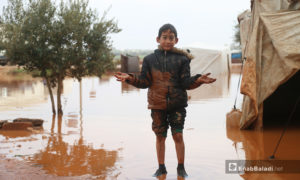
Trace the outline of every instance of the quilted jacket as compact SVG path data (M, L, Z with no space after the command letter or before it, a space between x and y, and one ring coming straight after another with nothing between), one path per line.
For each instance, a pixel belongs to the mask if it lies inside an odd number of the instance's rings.
M198 87L202 84L196 82L196 79L202 75L198 74L192 77L190 74L190 62L193 58L191 54L186 51L176 48L169 51L163 51L160 47L151 54L145 57L143 61L141 73L139 74L129 74L130 78L126 82L138 88L148 88L148 108L153 109L170 110L187 106L187 90L193 89Z

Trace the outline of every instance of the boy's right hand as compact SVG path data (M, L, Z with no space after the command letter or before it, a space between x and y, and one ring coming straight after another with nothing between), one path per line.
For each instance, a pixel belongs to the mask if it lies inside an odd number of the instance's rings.
M122 81L123 82L129 79L130 77L131 76L126 73L117 72L117 74L116 72L114 76L117 78L117 81Z

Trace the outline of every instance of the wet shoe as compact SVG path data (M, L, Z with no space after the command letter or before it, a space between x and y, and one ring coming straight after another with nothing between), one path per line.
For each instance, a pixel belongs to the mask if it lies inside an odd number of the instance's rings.
M177 174L179 177L183 177L184 178L188 177L188 175L185 170L184 168L177 168Z
M153 175L153 177L157 177L162 175L167 174L167 172L165 168L163 169L160 168L158 169L157 170Z

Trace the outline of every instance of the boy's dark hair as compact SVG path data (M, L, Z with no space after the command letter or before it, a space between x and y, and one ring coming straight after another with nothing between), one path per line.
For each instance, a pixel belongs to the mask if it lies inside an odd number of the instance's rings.
M159 37L160 39L162 32L169 30L173 33L174 33L176 38L177 38L177 31L175 27L171 24L167 23L169 24L165 24L161 27L160 27L158 35L158 39Z

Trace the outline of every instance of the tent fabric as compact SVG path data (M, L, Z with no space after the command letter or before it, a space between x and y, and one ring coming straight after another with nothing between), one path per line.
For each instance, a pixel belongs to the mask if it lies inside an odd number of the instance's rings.
M300 53L300 11L287 11L289 12L275 13L265 13L261 14L261 18L265 26L274 46L283 62L287 64L292 67L296 68L300 66L300 61L299 57Z
M192 47L193 48L188 48L194 57L190 64L191 70L191 75L211 73L211 77L217 78L217 81L211 84L207 85L202 85L206 87L204 88L200 87L192 90L189 90L188 93L190 100L195 101L212 98L219 98L223 97L227 95L229 91L229 83L228 79L230 58L228 50L214 50L204 49Z
M244 65L242 82L241 83L241 93L245 95L244 98L242 110L242 116L240 122L240 129L246 129L254 127L256 129L261 129L263 125L262 121L263 101L269 96L282 84L295 74L300 68L300 51L299 47L300 31L300 11L286 11L289 6L289 2L286 0L254 0L254 5L252 10L250 31L247 35L243 34L240 36L249 36L245 55L247 59Z
M191 62L190 66L191 68L191 75L199 74L203 74L209 71L213 74L219 73L223 73L228 71L226 57L223 56L225 52L218 50L212 50L197 48L189 48L189 49L192 55L193 53L194 58Z
M248 39L248 35L251 27L251 11L247 10L245 11L238 16L238 20L240 27L240 36L241 40L242 52L245 52L245 48L247 43L246 43Z

